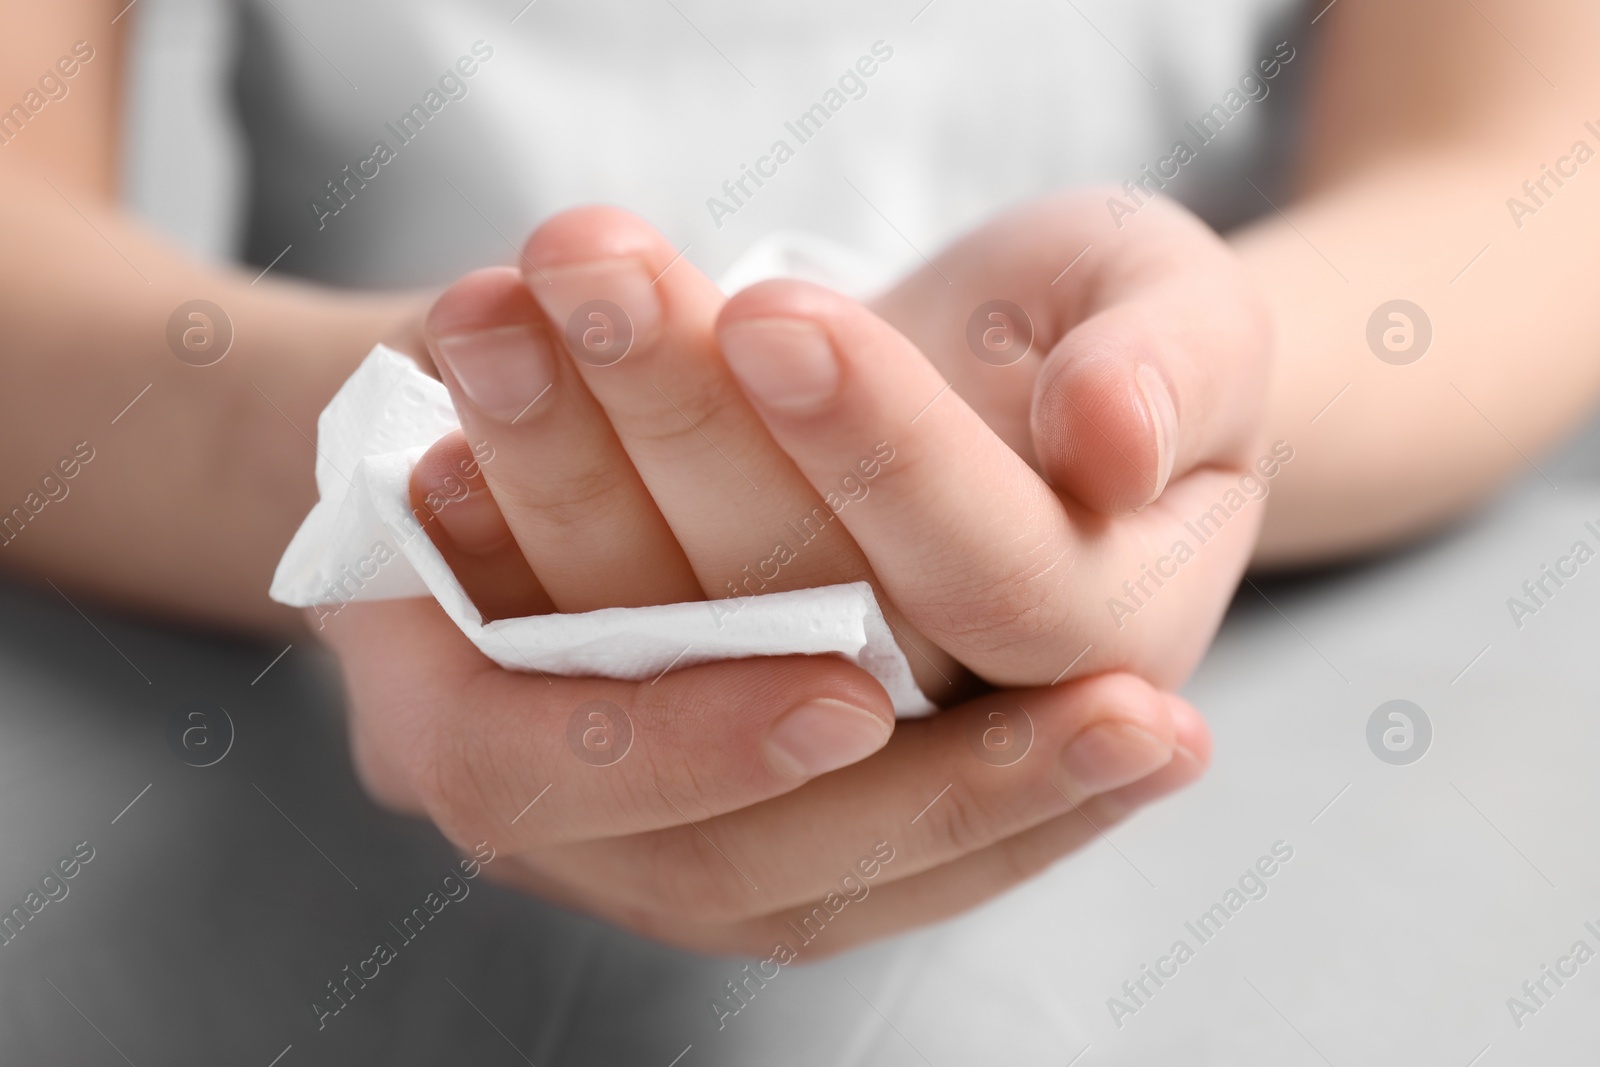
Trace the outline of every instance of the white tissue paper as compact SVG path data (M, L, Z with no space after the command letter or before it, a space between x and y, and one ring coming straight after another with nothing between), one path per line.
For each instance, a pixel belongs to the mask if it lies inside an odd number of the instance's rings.
M485 623L413 514L409 494L410 471L428 447L459 424L446 388L402 355L379 344L319 415L317 433L316 479L320 497L291 542L276 571L270 591L273 600L300 607L431 595L482 653L509 669L640 681L699 663L758 656L832 653L858 665L880 680L900 717L929 714L935 708L920 691L867 582L722 600L517 618Z

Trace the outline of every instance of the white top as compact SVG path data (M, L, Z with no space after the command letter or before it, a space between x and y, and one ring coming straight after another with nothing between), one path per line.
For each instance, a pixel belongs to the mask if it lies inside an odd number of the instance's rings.
M893 264L909 265L1010 202L1065 185L1134 178L1184 140L1199 151L1168 190L1223 224L1265 209L1243 175L1270 189L1273 160L1286 139L1264 136L1311 64L1302 42L1271 82L1259 77L1300 12L1292 0L1162 0L810 2L804 5L692 0L480 0L257 0L219 7L220 0L143 0L136 49L129 193L139 208L217 257L241 247L261 265L292 245L275 269L344 284L389 285L444 281L467 267L509 261L526 232L556 209L588 201L612 201L645 216L714 276L765 233L809 230ZM1203 147L1184 122L1237 102L1225 131ZM218 197L228 178L226 136L243 149L246 196ZM235 76L243 115L230 115L215 88ZM333 201L327 182L344 180L349 203ZM318 221L317 196L341 208ZM229 70L227 35L233 34L239 62Z

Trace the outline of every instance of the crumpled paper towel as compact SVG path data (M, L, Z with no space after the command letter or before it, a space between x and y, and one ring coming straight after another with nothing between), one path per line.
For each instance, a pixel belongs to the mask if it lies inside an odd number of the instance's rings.
M300 527L277 568L269 594L280 603L304 607L320 605L332 613L350 601L432 596L483 654L507 668L553 674L635 680L653 679L670 669L735 658L796 654L836 654L867 670L884 685L899 716L924 715L935 708L920 691L867 582L721 600L508 619L486 624L411 510L408 485L411 469L429 446L459 425L446 388L402 355L379 344L341 388L318 419L316 477L320 499Z

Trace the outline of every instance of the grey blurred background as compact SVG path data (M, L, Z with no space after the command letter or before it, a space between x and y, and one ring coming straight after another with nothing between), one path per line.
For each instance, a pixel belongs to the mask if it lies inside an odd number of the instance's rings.
M0 953L0 1058L16 1064L715 1064L1411 1064L1594 1063L1600 1031L1600 961L1589 962L1519 1028L1506 1003L1581 938L1600 951L1599 834L1600 567L1587 567L1518 630L1505 601L1600 519L1600 438L1591 432L1457 529L1391 558L1291 580L1258 580L1241 591L1214 649L1186 691L1216 731L1215 767L1203 783L1146 811L1045 875L964 918L784 976L720 1032L706 1004L739 965L670 951L478 882L322 1031L309 1005L437 883L454 856L428 827L376 811L350 775L332 663L309 642L260 648L75 606L50 589L0 589L0 857L0 907L12 908L80 841L95 857ZM284 238L243 194L259 171L231 107L236 52L276 48L268 8L253 6L242 19L205 0L142 0L137 30L126 185L141 210L193 248L221 260L244 251L263 265ZM1107 1005L1278 841L1294 851L1253 901L1119 1027ZM1415 702L1433 725L1427 755L1405 767L1381 761L1366 740L1373 710L1395 698ZM197 710L232 745L214 766L191 767L170 737ZM393 246L351 242L371 250L349 261L285 258L290 273L384 282L370 266ZM424 272L437 277L503 246L481 227ZM1203 180L1191 197L1220 225L1244 209L1206 196ZM428 224L451 234L476 224L457 202ZM537 220L488 207L506 233ZM415 182L438 177L417 159Z

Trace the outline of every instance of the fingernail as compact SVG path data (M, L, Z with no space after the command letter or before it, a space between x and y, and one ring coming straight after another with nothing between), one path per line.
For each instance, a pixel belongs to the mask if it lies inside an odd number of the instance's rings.
M1177 415L1174 402L1164 378L1156 368L1148 364L1141 364L1136 370L1136 379L1143 395L1155 429L1157 454L1155 487L1148 500L1153 500L1160 496L1166 485L1174 465L1177 433Z
M1201 776L1204 771L1204 765L1199 758L1188 749L1181 745L1174 745L1172 764L1183 768L1183 773L1178 776L1186 783Z
M830 340L812 323L796 319L744 320L725 327L719 338L725 361L746 390L761 403L781 410L800 411L816 408L835 394L840 376L839 364Z
M491 418L508 423L518 418L554 381L554 365L544 339L527 325L513 325L436 338L433 345L443 363L471 404Z
M457 500L446 498L433 514L455 547L471 555L488 555L504 547L513 540L513 535L498 505L487 488L476 488Z
M1173 794L1192 784L1203 776L1205 767L1201 760L1181 745L1175 745L1169 763L1141 779L1131 795L1102 793L1092 798L1095 809L1114 821L1124 817L1140 806Z
M823 699L804 704L788 712L779 719L765 739L764 754L769 764L777 773L792 779L809 779L860 761L883 747L891 733L890 727L874 714L837 700Z
M1062 790L1074 804L1141 779L1167 765L1173 757L1174 747L1134 725L1118 722L1106 722L1089 727L1070 742L1060 755Z
M630 350L653 339L663 316L659 292L641 261L625 258L546 268L527 274L529 288L565 339L574 357L587 363L602 366L616 362Z

